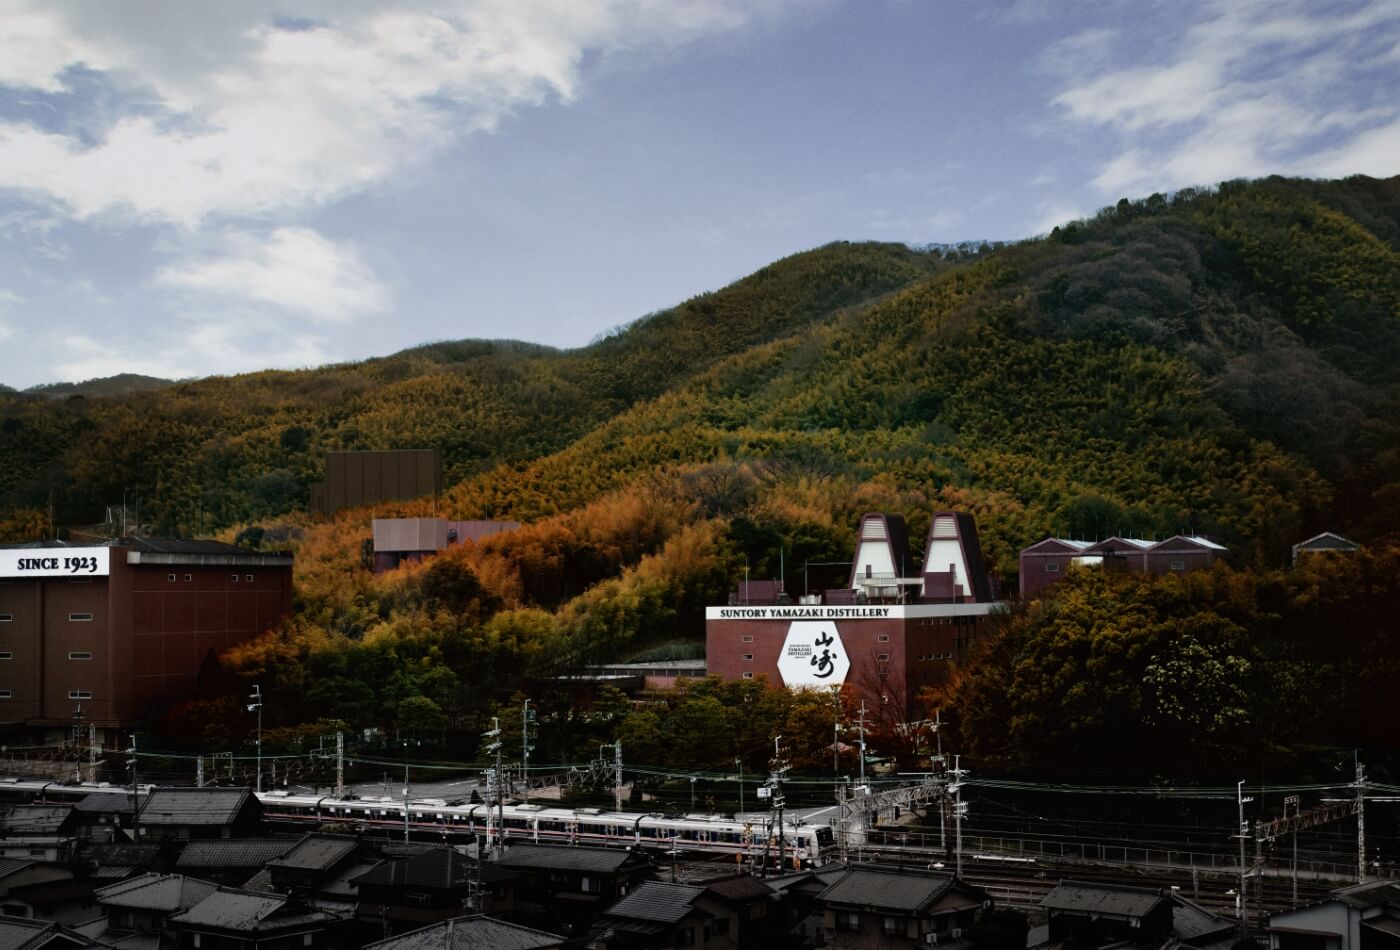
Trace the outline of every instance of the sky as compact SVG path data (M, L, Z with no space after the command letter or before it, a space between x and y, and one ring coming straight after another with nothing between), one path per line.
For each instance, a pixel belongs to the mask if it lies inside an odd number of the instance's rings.
M573 348L612 328L727 284L785 255L840 239L925 243L1030 237L1119 200L1240 177L1400 175L1400 4L1396 0L1163 2L831 0L259 0L212 4L193 0L7 0L0 12L0 383L17 388L131 372L178 379L357 360L436 340L508 337Z

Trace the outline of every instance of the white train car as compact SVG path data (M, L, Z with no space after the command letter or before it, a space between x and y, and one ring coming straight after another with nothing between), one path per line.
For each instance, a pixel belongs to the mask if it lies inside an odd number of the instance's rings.
M484 804L450 804L441 800L413 800L406 806L401 798L340 798L271 791L260 794L266 821L312 827L335 825L400 833L405 827L416 837L496 837L503 833L506 840L627 847L719 854L738 854L779 866L810 867L827 862L835 842L832 828L791 819L783 822L781 840L771 824L700 815L678 817L587 808L566 808L532 804ZM67 785L58 783L0 778L0 795L18 799L75 800L96 792L130 796L130 787L103 784Z

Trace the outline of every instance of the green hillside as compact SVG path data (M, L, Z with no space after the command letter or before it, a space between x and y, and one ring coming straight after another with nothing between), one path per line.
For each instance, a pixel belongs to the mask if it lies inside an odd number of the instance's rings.
M503 462L531 459L562 448L621 410L664 392L729 355L910 283L943 265L937 255L915 253L901 245L836 245L788 257L726 288L642 319L589 347L569 353L511 341L466 341L425 345L387 358L299 372L267 372L178 383L155 391L102 395L98 387L51 386L38 393L0 393L0 523L6 509L47 506L51 491L59 524L96 522L106 505L139 497L142 514L166 534L207 530L305 507L309 483L319 477L325 451L440 446L449 483Z

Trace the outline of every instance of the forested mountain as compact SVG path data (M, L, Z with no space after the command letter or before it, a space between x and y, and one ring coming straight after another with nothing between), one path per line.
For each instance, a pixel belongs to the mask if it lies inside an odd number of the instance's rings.
M303 508L328 450L441 447L449 483L502 462L530 459L564 447L622 409L661 393L728 356L910 283L944 265L938 255L913 252L901 245L835 245L786 258L723 290L647 317L585 349L565 353L511 341L466 341L426 345L383 359L298 372L267 372L178 383L159 390L98 398L92 389L52 385L40 393L0 393L0 512L54 503L60 525L98 521L105 506L139 497L143 515L163 534L186 533ZM41 397L57 393L69 395L57 404Z
M61 521L84 520L130 491L165 530L189 531L202 509L233 537L243 521L291 525L298 555L299 613L281 630L228 656L223 671L272 681L286 725L328 714L356 723L468 730L517 684L591 657L632 655L699 634L702 614L743 572L769 577L785 564L789 591L801 590L806 562L844 559L862 510L902 511L920 537L935 506L975 511L993 570L1012 580L1017 549L1046 535L1207 533L1230 546L1232 563L1194 593L1147 587L1093 591L1068 584L1063 604L1013 616L978 670L966 671L938 701L979 705L957 721L969 745L1010 763L1108 729L1127 750L1141 744L1132 724L1162 728L1189 669L1218 664L1210 741L1181 746L1183 760L1215 761L1298 742L1346 741L1363 735L1364 700L1326 719L1297 685L1327 662L1302 629L1328 616L1315 578L1281 574L1291 543L1328 528L1384 550L1400 533L1400 179L1336 182L1272 179L1122 202L1042 238L1003 248L955 251L841 243L785 259L734 285L642 320L577 352L487 341L436 344L361 364L180 383L158 392L57 402L0 392L0 503L11 508L10 537L44 529L38 507L52 488ZM372 577L358 565L370 513L350 511L327 523L295 513L328 448L442 447L451 486L433 510L461 517L515 517L527 527L426 564ZM1384 552L1335 581L1361 599L1348 612L1367 659L1339 661L1325 679L1365 699L1400 672L1383 622L1397 594ZM1023 697L1039 695L1040 715L1073 699L1037 679L1052 670L1126 685L1110 721L1086 716L1080 734L1037 720ZM209 702L174 714L169 727L190 739L236 719ZM1096 614L1096 604L1140 619L1128 633ZM562 693L552 715L592 722Z

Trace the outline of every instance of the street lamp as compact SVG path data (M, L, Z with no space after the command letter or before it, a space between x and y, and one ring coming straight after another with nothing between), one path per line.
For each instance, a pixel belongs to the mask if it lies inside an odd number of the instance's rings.
M261 771L262 753L262 715L263 699L259 685L255 684L249 698L250 702L247 706L248 712L255 712L257 717L256 734L256 792L261 795L262 789L262 775Z

